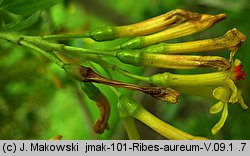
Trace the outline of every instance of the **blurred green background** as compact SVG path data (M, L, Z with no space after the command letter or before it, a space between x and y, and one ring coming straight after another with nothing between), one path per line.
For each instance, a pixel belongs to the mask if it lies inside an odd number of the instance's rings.
M99 114L94 102L90 101L79 88L79 84L70 79L63 70L59 69L56 65L37 53L25 48L1 40L0 47L0 139L48 139L59 134L63 136L63 139L127 139L127 136L119 117L116 106L117 100L114 94L109 88L102 85L98 85L108 98L111 104L111 116L109 122L110 130L100 135L94 133L92 127ZM136 0L90 0L64 0L51 7L46 7L47 9L42 12L38 22L33 26L18 33L30 35L37 35L57 33L79 32L83 32L95 27L105 25L123 25L138 22L164 13L177 8L186 9L194 12L215 14L220 13L227 13L227 19L217 24L211 28L195 35L179 39L173 41L181 41L215 37L222 35L230 29L235 27L247 36L250 36L249 28L250 0L218 0L214 1L208 0ZM144 105L148 110L161 119L191 134L203 136L213 139L250 139L250 125L248 119L250 119L250 110L244 110L238 105L229 105L229 115L224 127L217 135L213 136L210 130L219 119L221 114L215 115L208 114L210 106L216 102L215 100L189 95L182 95L177 106L157 101L150 97L136 92L121 90L124 94L131 95L138 101ZM113 42L96 43L89 39L77 39L68 41L60 41L66 44L96 49L105 47L122 41L118 40ZM245 73L250 76L250 64L248 50L250 47L248 40L241 47L235 56L243 62ZM136 121L139 130L143 139L165 139L140 122ZM124 65L124 68L135 73L149 75L167 70L151 68L134 68ZM242 91L246 104L249 104L250 96L249 97L250 88L249 79L239 82L238 86ZM116 73L114 73L114 78L118 80L137 83ZM214 53L215 54L229 58L229 51ZM1 12L0 19L3 20L3 12ZM189 73L186 71L178 71L178 73Z

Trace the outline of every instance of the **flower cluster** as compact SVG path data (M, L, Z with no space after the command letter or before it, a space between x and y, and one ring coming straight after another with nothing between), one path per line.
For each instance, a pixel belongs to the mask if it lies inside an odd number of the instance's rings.
M109 51L112 56L124 63L136 66L149 66L162 68L179 69L212 68L216 70L215 72L207 73L185 75L175 74L167 72L153 75L149 77L135 75L106 62L99 58L93 61L98 63L103 67L112 69L132 78L145 81L160 87L169 87L165 93L166 88L158 88L156 93L154 89L146 94L152 94L152 96L162 100L164 95L168 99L165 101L176 103L180 94L177 92L208 97L217 99L219 101L211 107L210 112L212 115L222 111L221 119L218 122L212 129L212 134L216 134L223 126L228 115L228 103L239 103L244 110L248 108L244 102L240 91L235 84L237 81L245 79L246 75L242 69L243 66L239 60L233 58L234 53L238 50L241 44L246 41L246 36L235 28L230 30L222 36L215 38L193 41L178 43L166 43L165 41L176 38L193 34L207 29L225 18L225 14L212 15L208 14L200 14L188 11L177 9L154 18L131 25L121 26L110 26L100 27L90 31L86 35L94 40L99 41L111 40L124 37L132 37L131 39L113 48ZM230 60L219 56L187 55L190 52L197 52L216 51L219 50L230 50ZM118 87L122 86L129 89L140 90L141 87L122 83L105 79L102 83ZM96 80L93 82L101 82Z
M228 103L233 103L231 104L239 103L243 109L247 109L248 107L244 102L243 98L242 98L240 90L236 87L234 83L235 81L244 79L246 76L246 75L242 69L243 66L241 65L239 60L236 60L235 63L230 70L230 78L225 79L227 82L228 80L228 85L225 85L219 86L213 90L213 96L219 101L210 108L210 113L213 114L220 113L218 112L222 111L222 113L221 117L219 121L212 129L212 134L216 134L223 126L226 120L228 113ZM231 79L231 80L228 79L232 78Z
M169 139L207 139L202 137L196 137L186 133L160 120L148 112L139 104L133 100L121 94L117 88L123 88L140 91L160 100L166 101L170 103L177 103L180 93L198 95L217 99L219 101L210 108L210 113L215 114L222 111L221 118L212 129L212 134L216 134L223 126L228 115L228 103L239 103L244 110L248 108L243 99L240 91L235 84L237 81L245 79L246 75L242 69L243 66L239 60L234 58L234 54L239 48L242 43L246 41L246 36L235 28L230 30L222 36L215 38L178 43L166 43L165 41L194 34L207 29L225 18L225 14L212 15L208 14L201 14L183 10L177 9L156 17L134 24L122 26L109 26L99 27L82 34L77 34L34 36L17 35L13 33L0 33L0 38L19 44L37 51L49 58L57 64L76 80L81 82L83 91L88 97L95 102L100 112L100 116L94 126L95 133L102 133L110 128L108 122L110 115L110 108L109 101L101 91L94 83L101 83L110 86L118 98L118 105L120 117L125 120L125 127L131 139L139 139L134 122L131 118L131 116L143 122L162 135ZM104 57L113 57L126 64L143 67L148 66L183 70L199 68L213 68L214 72L206 73L181 75L167 72L157 74L147 77L133 74L122 69L105 60ZM89 49L74 47L48 41L47 39L78 38L90 38L96 41L106 41L121 38L130 37L130 39L109 49L101 50ZM141 80L156 85L155 87L137 85L123 82L113 79L109 71L116 71L136 80ZM219 56L187 55L187 53L192 52L198 53L219 50L230 50L230 59ZM101 75L101 72L92 64L99 64L108 78Z
M137 76L117 68L116 70L132 78L145 81L161 87L170 87L182 93L204 96L217 99L219 102L212 106L210 110L211 115L222 111L221 119L219 121L212 129L212 134L216 134L223 126L228 115L228 103L239 103L244 110L248 108L241 95L241 91L237 88L235 84L237 81L245 79L246 75L242 69L244 67L238 59L234 60L233 55L239 48L242 43L246 41L246 36L236 29L235 28L230 30L224 35L217 38L178 43L171 43L161 42L171 39L193 34L208 28L217 22L225 18L225 14L214 15L200 14L182 10L175 10L165 15L170 19L174 19L178 21L176 24L169 28L167 28L171 23L166 24L164 30L155 27L154 31L143 31L156 26L162 26L160 20L156 18L151 19L147 21L124 27L117 27L119 30L127 33L118 33L129 36L136 36L129 40L114 49L123 49L115 55L120 61L137 66L150 66L163 68L182 69L191 69L201 67L210 67L218 70L215 72L200 74L182 75L174 74L167 72L147 77ZM230 60L217 56L182 55L191 52L200 52L221 50L227 48L230 52ZM148 22L152 22L152 27L150 27ZM126 29L132 30L129 34ZM139 30L137 26L142 26ZM162 18L163 15L157 18ZM112 30L116 29L114 26Z

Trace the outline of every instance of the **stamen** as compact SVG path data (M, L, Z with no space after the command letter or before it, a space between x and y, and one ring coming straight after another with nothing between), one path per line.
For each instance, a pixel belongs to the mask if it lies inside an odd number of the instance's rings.
M235 76L236 80L244 80L246 76L245 72L242 70L243 66L244 65L237 65L239 66L235 66L233 71L234 71Z

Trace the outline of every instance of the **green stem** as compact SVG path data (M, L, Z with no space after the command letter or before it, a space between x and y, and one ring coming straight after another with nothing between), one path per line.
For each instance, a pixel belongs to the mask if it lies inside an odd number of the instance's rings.
M117 105L119 112L119 114L121 118L123 121L123 123L127 132L128 136L130 140L140 140L141 138L136 126L134 119L130 116L128 112L123 108L121 103L119 101Z
M64 62L62 61L57 57L56 56L49 53L40 48L33 45L25 41L20 41L19 43L22 45L34 50L39 52L54 62L60 67L62 68L64 66Z
M117 67L117 66L114 65L112 69L130 78L137 80L146 82L150 83L150 77L141 76L133 74L122 69Z
M0 38L2 38L2 39L16 43L18 43L22 38L20 36L9 33L4 33L0 32Z
M117 52L115 51L103 51L95 50L80 48L68 46L64 46L64 50L70 52L80 52L90 54L103 55L107 56L111 56L115 57Z
M135 122L133 118L129 116L128 116L124 118L123 117L123 122L129 138L131 140L140 140L141 138L136 126Z
M126 71L126 70L120 68L115 65L112 64L100 58L96 58L94 61L97 63L98 63L103 67L108 68L122 74L123 75L129 77L129 78L137 80L146 82L151 83L150 78L151 77L148 77L136 75Z
M87 33L77 34L60 34L46 35L42 36L43 39L65 39L80 38L86 38L90 37L88 31Z
M48 58L54 62L60 67L62 68L64 66L64 62L58 58L58 57L51 53L47 52L41 48L29 42L24 40L24 38L18 35L13 34L9 33L0 33L0 38L10 41L14 43L19 44L34 50L40 52L40 53ZM38 40L35 36L34 39L35 41L39 41ZM54 48L55 43L50 43L54 45L52 47Z
M42 49L45 51L59 51L64 52L62 51L75 52L79 52L87 54L92 54L106 56L111 56L116 57L116 55L117 51L104 51L88 49L81 48L69 46L67 46L63 44L53 43L43 39L42 37L36 36L22 36L11 33L0 33L0 38L13 42L17 44L18 44L22 41L26 41L26 43L28 43L40 48L41 49Z
M46 51L58 51L65 52L63 51L70 52L80 52L80 54L84 53L85 54L105 55L106 56L116 56L116 53L118 52L112 51L104 51L88 49L75 47L69 46L63 44L55 43L50 42L38 36L23 36L23 39L21 40L24 40L37 46L45 50Z

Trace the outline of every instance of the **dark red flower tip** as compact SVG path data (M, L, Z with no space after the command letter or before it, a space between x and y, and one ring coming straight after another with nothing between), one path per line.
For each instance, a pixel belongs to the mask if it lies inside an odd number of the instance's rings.
M238 80L242 80L245 79L246 75L244 71L242 70L243 66L243 65L238 65L240 66L235 66L234 69L235 78Z

